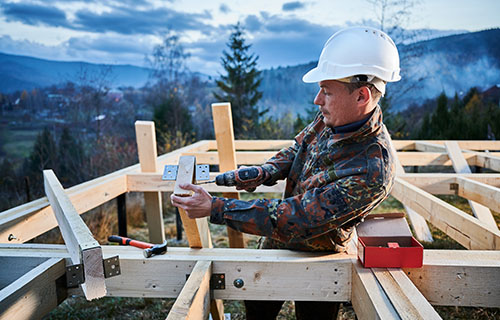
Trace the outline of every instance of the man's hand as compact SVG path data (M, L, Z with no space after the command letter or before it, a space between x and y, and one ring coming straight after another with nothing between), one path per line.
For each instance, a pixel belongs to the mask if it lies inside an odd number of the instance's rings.
M210 216L211 210L212 201L212 197L206 190L199 186L191 184L183 184L179 186L186 190L190 190L194 192L193 196L183 197L177 196L172 194L171 199L171 203L175 206L184 210L190 219L196 218L200 218Z

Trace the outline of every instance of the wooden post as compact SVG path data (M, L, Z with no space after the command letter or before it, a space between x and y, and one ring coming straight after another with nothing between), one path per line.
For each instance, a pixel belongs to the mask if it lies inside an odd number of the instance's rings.
M168 315L167 320L183 320L187 319L198 320L202 320L207 319L210 308L210 280L212 273L212 261L198 261L195 266Z
M102 297L106 295L106 288L104 278L103 259L102 250L99 244L93 237L91 232L79 215L52 170L43 170L45 188L45 192L54 211L59 225L60 230L69 253L74 264L83 264L84 268L85 282L81 286L88 301L89 300Z
M190 219L182 208L178 208L190 247L193 248L213 248L208 222L208 218ZM174 188L174 194L180 196L191 196L191 192L180 188L180 184L190 183L194 182L196 159L194 156L181 156L179 160L177 177ZM212 300L207 308L210 308L211 313L214 320L223 320L224 316L224 308L222 300ZM188 314L191 314L193 308L191 307ZM190 293L193 289L185 289ZM210 301L210 297L208 295L208 301ZM198 319L198 315L193 318ZM187 282L185 286L189 286ZM200 285L198 282L194 284Z
M230 103L214 103L212 106L213 120L219 158L219 171L223 172L237 169L234 134ZM241 233L227 226L227 230L230 248L244 248L245 244L244 235ZM227 192L222 195L227 198L239 199L239 194Z
M135 123L136 135L141 172L157 172L157 152L154 122L150 121L136 121ZM144 192L146 215L149 233L150 242L159 244L165 241L164 223L162 213L161 194L158 192Z
M117 197L117 203L118 225L118 234L123 237L127 237L127 226L126 205L126 194L121 194L121 195Z
M460 173L471 173L471 169L463 156L460 147L456 141L446 141L445 146L449 156L452 162L455 172ZM474 216L486 224L494 230L498 230L498 227L494 219L490 210L486 207L482 205L471 200L467 200L473 212Z

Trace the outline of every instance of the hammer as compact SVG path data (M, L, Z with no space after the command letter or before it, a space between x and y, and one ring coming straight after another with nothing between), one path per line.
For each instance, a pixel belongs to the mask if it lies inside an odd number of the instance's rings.
M124 245L129 245L143 249L144 257L148 258L154 255L164 254L167 250L167 240L162 244L158 244L156 245L149 243L131 239L129 238L114 235L108 236L108 241L118 243Z

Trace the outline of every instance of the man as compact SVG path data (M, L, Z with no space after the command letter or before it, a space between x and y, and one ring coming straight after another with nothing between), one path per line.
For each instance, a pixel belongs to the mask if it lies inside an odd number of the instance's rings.
M399 81L399 56L393 41L384 33L373 28L355 27L341 30L333 35L326 43L321 54L317 67L309 71L302 79L306 82L317 82L320 88L314 102L320 109L314 121L299 133L291 147L283 149L263 165L257 167L259 174L257 178L250 181L237 180L237 188L250 190L261 184L270 185L281 179L288 179L283 199L263 199L248 201L212 197L201 187L189 184L181 187L194 191L194 196L185 198L172 196L173 205L183 208L192 219L209 216L212 223L225 224L237 230L266 237L262 248L283 248L308 251L325 251L342 252L350 239L354 227L390 193L395 175L394 157L390 145L390 138L382 122L382 112L377 103L384 93L386 82ZM330 302L295 302L297 319L336 319L339 304ZM283 301L245 301L248 319L274 319L281 308Z

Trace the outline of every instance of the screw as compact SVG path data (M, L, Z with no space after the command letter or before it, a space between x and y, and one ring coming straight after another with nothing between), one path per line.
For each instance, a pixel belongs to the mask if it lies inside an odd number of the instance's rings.
M17 239L17 237L16 237L12 234L11 233L8 237L8 241L11 241Z
M242 279L238 278L239 279L235 279L233 283L233 285L237 288L242 288L244 285L244 281Z

